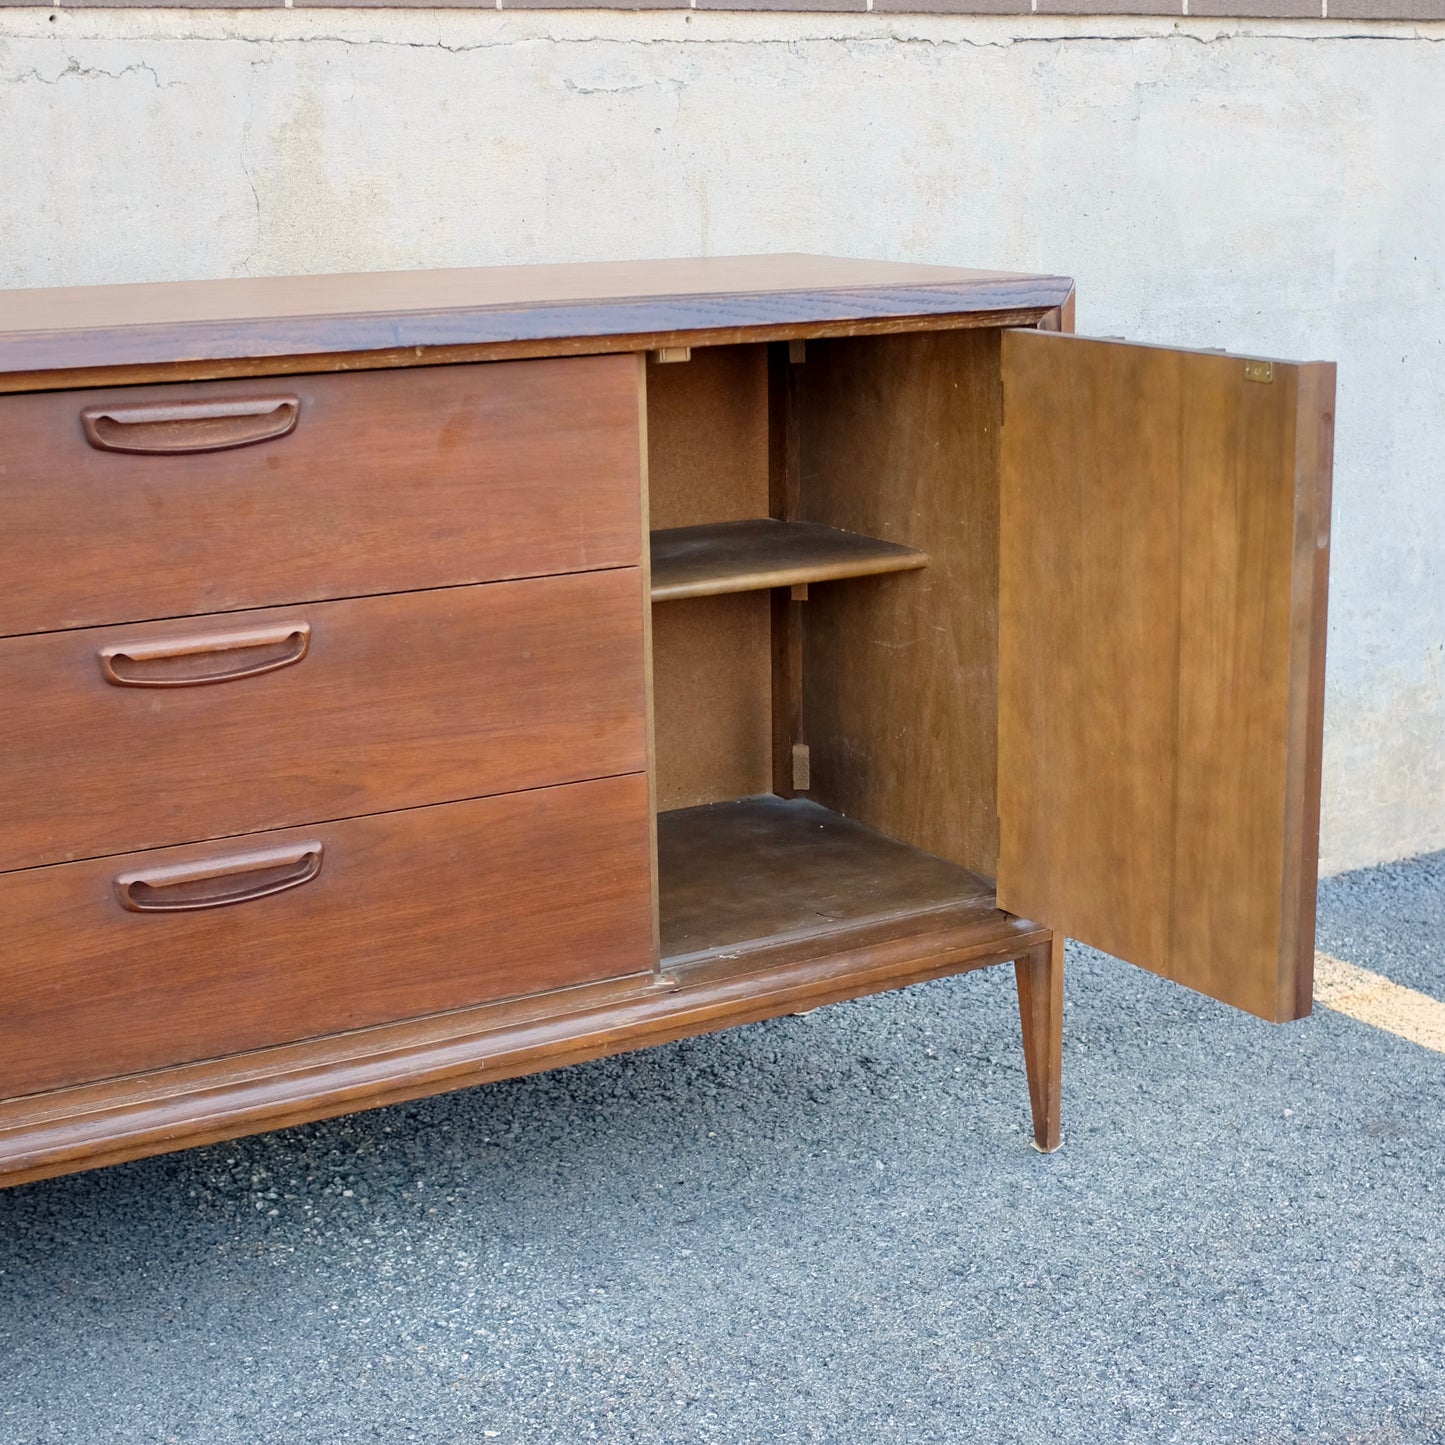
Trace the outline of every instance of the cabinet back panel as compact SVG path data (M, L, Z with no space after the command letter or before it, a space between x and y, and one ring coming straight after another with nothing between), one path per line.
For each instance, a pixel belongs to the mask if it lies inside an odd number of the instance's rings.
M768 792L771 786L771 654L768 594L764 593L668 602L652 609L653 684L657 806L662 811ZM654 530L769 516L769 377L766 345L697 348L688 362L648 363L646 378L650 526Z
M815 587L804 609L804 721L812 768L811 798L845 815L860 819L905 842L992 878L999 844L996 799L997 737L998 469L1001 398L998 331L980 330L812 342L798 379L802 452L801 505L804 518L925 550L931 561L922 571Z
M688 362L647 363L647 409L650 524L652 530L768 516L769 493L768 382L766 346L760 345L697 348Z
M653 681L657 807L663 811L769 792L772 787L770 605L766 591L663 603L653 609Z

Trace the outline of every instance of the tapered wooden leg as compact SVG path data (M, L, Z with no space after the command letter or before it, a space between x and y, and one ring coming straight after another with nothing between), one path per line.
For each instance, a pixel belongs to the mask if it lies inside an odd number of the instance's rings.
M1036 1147L1043 1152L1051 1152L1060 1146L1064 938L1058 934L1015 963L1025 1059Z

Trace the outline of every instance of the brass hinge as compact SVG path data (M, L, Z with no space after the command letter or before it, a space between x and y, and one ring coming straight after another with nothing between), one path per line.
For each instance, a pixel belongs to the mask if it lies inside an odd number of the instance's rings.
M655 363L677 363L691 361L691 348L686 346L660 348L653 351L650 356Z
M1246 360L1244 364L1244 375L1246 380L1255 382L1268 383L1272 382L1272 363L1264 360Z

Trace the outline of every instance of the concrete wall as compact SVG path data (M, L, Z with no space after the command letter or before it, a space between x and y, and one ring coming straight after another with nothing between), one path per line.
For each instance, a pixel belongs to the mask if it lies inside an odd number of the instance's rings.
M1445 847L1445 26L1339 23L838 17L797 15L340 11L278 12L0 10L0 286L25 286L202 276L792 249L1065 272L1079 278L1081 331L1341 362L1324 826L1327 871Z

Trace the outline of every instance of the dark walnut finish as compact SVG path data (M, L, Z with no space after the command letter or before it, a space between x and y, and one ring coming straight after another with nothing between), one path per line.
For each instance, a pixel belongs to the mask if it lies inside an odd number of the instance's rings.
M16 757L6 779L6 818L0 834L0 869L17 868L646 770L641 578L634 568L0 640L0 734Z
M1035 1146L1059 1145L1065 932L1272 1019L1308 1011L1318 784L1333 369L1075 340L1067 279L788 256L14 292L0 312L0 759L11 787L1 825L0 1183L22 1182L591 1059L978 968L1014 964Z
M1001 952L1017 958L1062 988L1061 943L1044 929L993 911L974 926L851 946L732 973L688 968L408 1021L0 1104L0 1178L18 1183L348 1113L652 1046L997 964ZM1025 1036L1043 1041L1042 1065L1053 1068L1052 1085L1037 1093L1054 1111L1034 1138L1041 1149L1058 1146L1057 1064L1062 993L1054 993L1025 1015Z
M224 280L8 292L0 330L0 373L28 373L155 365L205 363L329 356L342 368L366 365L369 353L391 365L463 348L539 346L549 355L574 349L635 351L664 345L672 337L703 336L713 343L925 325L998 324L998 319L1037 320L1065 303L1073 288L1067 278L799 255L741 257Z
M172 424L164 452L98 449L86 439L83 416L98 409L120 416L131 403L210 412L279 393L271 379L0 397L0 435L4 436L3 525L0 529L0 635L631 565L640 561L639 463L635 408L636 361L610 356L477 367L412 368L373 375L294 377L283 388L298 406L293 427L272 437L215 449L216 434L208 418Z
M0 875L0 902L10 943L0 969L6 1005L0 1029L0 1093L20 1094L278 1044L647 969L651 963L646 779L639 774L220 841ZM298 884L222 906L203 906L208 900L308 873ZM120 888L144 889L145 912L117 905Z

